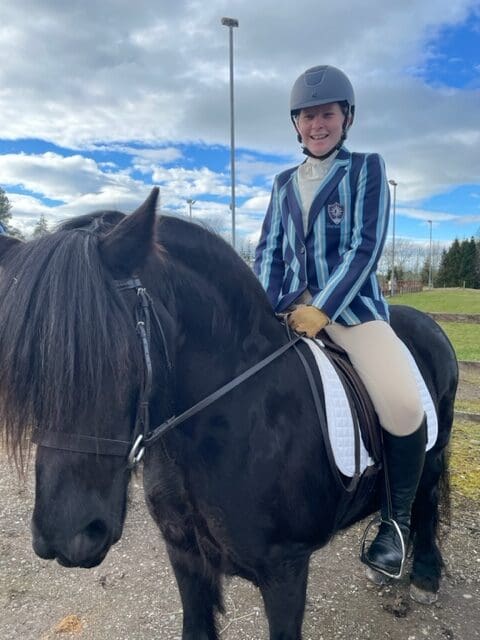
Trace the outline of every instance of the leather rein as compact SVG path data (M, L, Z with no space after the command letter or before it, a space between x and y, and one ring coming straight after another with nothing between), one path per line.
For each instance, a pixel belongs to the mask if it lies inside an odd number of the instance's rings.
M149 409L149 400L152 384L152 365L150 353L150 343L152 319L161 337L168 370L171 372L173 367L169 354L165 333L151 298L138 277L134 276L128 279L114 281L119 291L134 290L138 296L135 311L136 331L141 344L144 364L144 372L137 410L133 437L131 441L103 438L89 435L73 434L56 430L33 430L32 442L45 447L91 454L126 457L128 469L135 467L143 457L146 449L163 437L166 433L212 404L261 370L288 350L300 340L302 336L296 335L278 349L224 385L177 416L173 415L164 422L153 429L150 428Z

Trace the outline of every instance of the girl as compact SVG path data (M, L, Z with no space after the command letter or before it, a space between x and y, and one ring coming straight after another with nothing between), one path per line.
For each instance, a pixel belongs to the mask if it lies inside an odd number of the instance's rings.
M373 153L350 153L343 145L355 114L355 101L353 88L347 76L340 70L331 66L316 66L305 71L294 83L291 94L290 111L292 122L307 158L304 162L279 174L275 179L270 202L263 225L254 268L276 312L289 311L288 323L296 331L314 338L322 329L346 351L369 393L384 431L384 445L390 486L393 517L400 529L387 519L387 497L382 498L382 524L366 555L366 561L373 569L397 578L403 566L406 545L410 532L410 511L424 464L426 431L423 407L414 377L402 344L389 325L388 307L379 287L376 272L387 232L389 211L389 191L382 157Z

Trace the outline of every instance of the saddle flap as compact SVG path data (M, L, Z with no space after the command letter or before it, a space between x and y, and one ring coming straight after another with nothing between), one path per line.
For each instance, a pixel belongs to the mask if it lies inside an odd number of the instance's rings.
M333 362L332 352L327 353L322 343L316 340L304 339L311 351L320 374L324 391L325 407L328 429L328 434L337 467L342 474L348 477L353 477L357 471L363 472L365 468L374 464L380 460L380 456L373 457L381 451L380 444L372 445L379 438L380 428L369 397L359 404L356 396L362 395L360 390L354 392L355 384L346 382L346 369L340 374ZM365 437L363 427L369 423L369 435ZM366 440L369 444L370 452L366 449Z

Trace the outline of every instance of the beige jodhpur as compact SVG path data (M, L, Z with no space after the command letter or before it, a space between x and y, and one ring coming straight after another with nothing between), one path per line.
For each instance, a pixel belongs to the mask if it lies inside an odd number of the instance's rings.
M423 419L424 410L413 372L401 342L387 322L383 321L371 321L359 325L345 326L335 323L324 328L331 339L345 350L369 393L383 428L395 436L407 436L418 429Z

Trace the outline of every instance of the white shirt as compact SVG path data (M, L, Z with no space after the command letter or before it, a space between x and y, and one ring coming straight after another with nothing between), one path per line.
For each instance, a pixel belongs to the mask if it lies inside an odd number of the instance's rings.
M299 166L297 172L297 182L301 199L303 223L305 234L308 226L308 214L315 195L320 184L327 174L338 152L338 151L323 160L318 159L309 156L304 163Z

